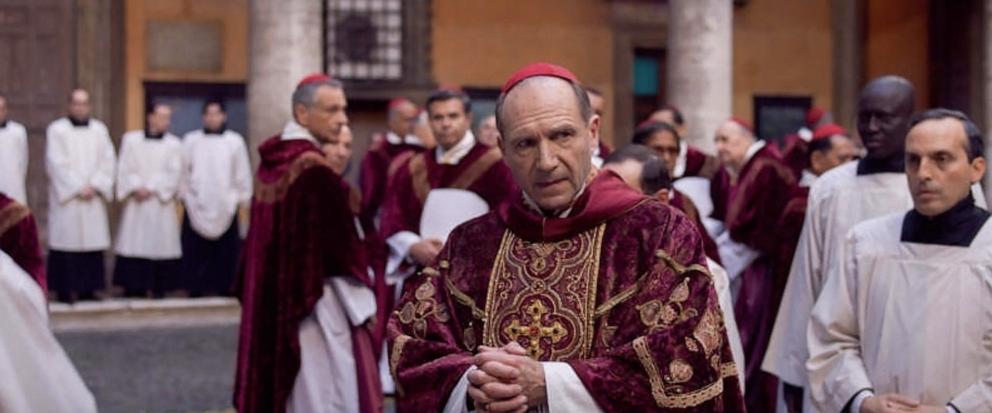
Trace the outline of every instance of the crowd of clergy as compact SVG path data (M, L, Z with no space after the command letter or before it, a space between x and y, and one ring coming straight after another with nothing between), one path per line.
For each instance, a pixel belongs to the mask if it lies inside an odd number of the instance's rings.
M562 66L535 62L508 76L492 114L480 120L474 134L472 99L460 88L440 88L420 104L399 96L388 103L385 129L371 138L354 188L342 177L352 165L346 91L341 82L319 72L300 80L292 96L292 118L258 147L260 162L253 176L244 138L225 127L224 104L209 101L203 108L203 127L180 138L169 132L171 109L163 103L148 107L146 128L124 134L117 152L103 123L91 118L87 91L71 91L67 116L51 123L46 134L45 164L49 179L47 266L42 257L33 215L25 204L26 140L25 128L9 118L0 97L0 318L25 335L0 335L0 348L24 348L24 355L0 354L0 365L49 375L1 373L0 399L0 411L93 411L93 399L45 326L46 288L61 300L89 299L103 287L103 251L111 247L106 205L114 200L123 207L115 239L113 281L129 296L157 296L180 288L194 295L235 294L242 308L233 402L239 412L382 412L388 394L399 412L936 412L992 412L992 227L980 183L986 171L984 135L965 113L941 108L916 110L914 85L897 75L870 80L857 100L857 135L834 123L829 112L813 107L800 130L780 140L763 140L748 121L732 116L712 132L715 156L686 143L687 118L674 104L658 108L619 149L604 145L604 98ZM66 390L60 398L46 395L53 381ZM239 229L239 211L246 211L246 236Z

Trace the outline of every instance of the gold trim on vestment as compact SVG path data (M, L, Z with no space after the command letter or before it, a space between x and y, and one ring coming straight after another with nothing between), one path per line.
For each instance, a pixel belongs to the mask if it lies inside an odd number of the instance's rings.
M286 172L277 180L271 183L263 183L256 177L254 185L255 187L254 198L259 201L269 203L275 202L283 198L287 192L289 188L302 173L312 167L324 167L330 169L330 165L324 156L319 152L308 151L300 155L294 160Z
M474 300L466 294L460 291L454 284L450 277L445 277L446 287L450 295L458 302L470 308L473 316L477 319L482 320L486 320L486 312L478 308Z
M664 263L674 270L677 274L681 275L689 271L697 271L702 273L712 279L712 275L707 267L699 264L694 264L687 266L685 266L677 261L666 251L662 249L658 249L656 252L656 257L660 258Z
M497 162L502 159L502 153L499 148L493 147L475 161L451 184L450 188L466 189L474 183Z
M428 177L426 165L425 153L421 152L413 156L409 163L409 169L411 176L411 182L414 193L421 204L425 202L428 194L431 188Z
M687 408L697 406L722 394L723 390L723 373L722 369L715 381L697 390L687 393L671 395L666 393L662 378L649 347L646 336L642 336L635 339L632 344L635 351L649 378L653 398L658 406L664 408Z
M649 270L640 276L635 283L627 287L619 293L609 299L599 306L594 313L594 317L599 318L606 314L612 309L633 297L642 287L652 272ZM696 264L687 267L677 262L663 249L656 250L656 256L660 261L674 270L677 274L681 275L688 271L694 270L702 272L708 276L712 276L706 267Z
M556 361L588 357L594 337L595 303L603 236L606 228L604 224L569 239L555 242L531 242L519 238L509 230L505 231L490 276L485 307L486 318L483 327L483 345L499 347L517 339L524 339L530 356L543 361Z
M30 208L24 205L12 200L9 204L2 209L0 209L0 236L2 236L11 228L16 225L31 214Z
M406 151L399 154L393 158L388 166L386 178L387 184L399 169L407 160L411 158L419 152L414 151Z
M395 390L398 396L402 396L404 395L398 375L398 367L404 346L412 337L405 335L399 335L394 341L392 351L390 357L390 369L395 385Z

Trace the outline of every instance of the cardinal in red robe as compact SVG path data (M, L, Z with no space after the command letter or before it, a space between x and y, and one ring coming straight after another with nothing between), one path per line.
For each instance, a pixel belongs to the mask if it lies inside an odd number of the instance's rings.
M261 158L251 210L251 226L244 248L236 288L242 309L234 403L239 412L284 412L290 404L296 411L331 411L378 412L383 409L376 359L379 346L375 342L376 285L369 276L367 250L357 223L358 199L351 196L352 190L332 168L320 150L320 144L335 138L347 119L344 115L345 98L341 84L324 75L310 75L300 83L294 95L294 120L287 123L282 133L267 140L259 148ZM331 370L322 372L339 383L314 381L306 373L313 369L301 361L308 358L302 339L305 325L322 329L335 319L321 319L328 311L345 319L349 339L341 342L341 335L325 333L327 347L310 350ZM349 342L351 349L336 353L327 361L328 350ZM340 305L321 304L339 301Z
M29 208L0 192L0 249L12 258L14 262L32 277L41 287L43 291L47 292L47 285L46 272L35 219Z
M414 127L417 121L419 110L415 104L406 98L395 98L388 103L387 119L388 131L374 135L370 148L361 162L359 179L362 203L362 220L369 220L377 217L385 195L387 186L391 176L395 173L397 166L414 154L426 151L425 144L414 133Z
M687 411L698 412L743 411L743 402L721 312L698 232L683 214L630 188L614 171L594 172L590 155L600 120L589 108L588 98L572 73L561 67L540 62L516 72L504 86L497 107L504 157L519 187L499 208L455 228L437 259L408 282L403 298L389 324L391 367L397 382L399 412L463 412L469 403L477 410L530 408L554 411L617 412Z
M777 381L773 375L763 372L760 368L775 319L775 311L781 298L780 292L784 289L786 278L776 279L774 265L778 258L779 241L776 225L796 183L792 173L784 163L775 147L756 139L750 126L746 121L733 118L723 124L717 131L715 140L719 156L725 167L717 176L721 185L725 227L729 238L726 242L734 245L738 255L749 256L750 262L742 262L742 271L737 274L728 267L731 277L739 276L741 286L735 304L735 312L745 354L746 366L746 399L749 411L774 411L777 394ZM720 251L724 261L729 260L728 254Z

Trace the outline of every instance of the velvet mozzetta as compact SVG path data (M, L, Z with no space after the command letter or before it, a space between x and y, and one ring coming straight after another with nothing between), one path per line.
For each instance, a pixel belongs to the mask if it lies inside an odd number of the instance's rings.
M713 282L706 268L702 244L694 225L680 212L629 189L618 176L605 170L588 184L567 218L546 218L535 213L517 194L498 209L456 228L435 263L408 280L406 291L389 324L391 370L397 380L397 407L400 412L440 411L458 380L470 365L478 345L500 346L515 340L540 361L567 361L601 409L607 412L692 411L699 412L743 411L743 402Z

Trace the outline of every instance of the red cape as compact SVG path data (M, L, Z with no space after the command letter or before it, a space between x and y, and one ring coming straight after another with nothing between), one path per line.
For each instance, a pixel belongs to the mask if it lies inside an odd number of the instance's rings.
M0 193L0 249L10 256L16 264L29 274L41 286L42 290L47 292L47 277L35 220L33 215L27 207Z
M392 162L407 153L413 154L425 151L425 147L409 144L392 144L388 142L384 134L377 134L373 139L373 143L360 164L359 186L361 190L361 196L362 204L361 213L363 220L369 220L375 218L384 199L391 170L396 168L391 166Z
M331 276L350 276L375 289L367 273L366 247L355 229L354 211L358 209L349 187L331 168L315 144L302 140L281 140L277 135L260 145L261 162L257 175L251 213L251 226L245 242L238 274L236 292L242 304L238 360L234 398L234 403L239 412L282 412L291 393L300 365L299 323L311 314L316 303L323 294L325 278ZM352 329L354 348L362 411L375 411L381 403L371 332L363 325Z

